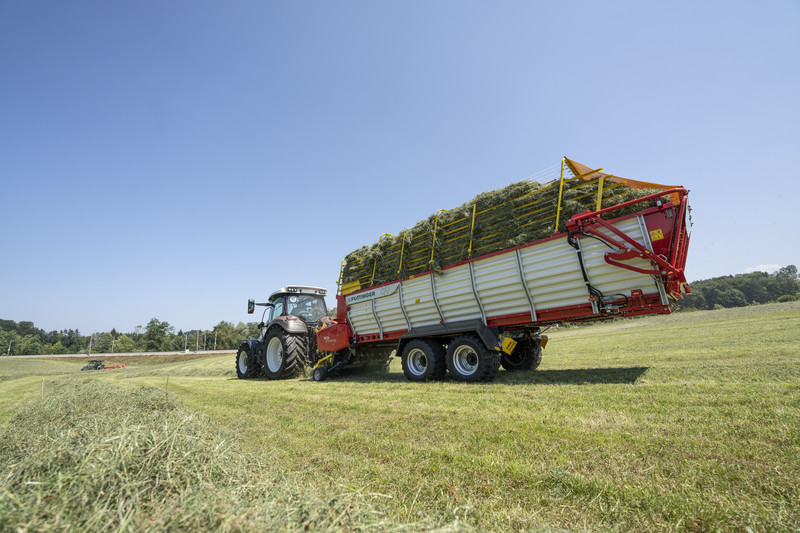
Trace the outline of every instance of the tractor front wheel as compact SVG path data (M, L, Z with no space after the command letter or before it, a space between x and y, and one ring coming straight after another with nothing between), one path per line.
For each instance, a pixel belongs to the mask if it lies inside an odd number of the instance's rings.
M236 356L236 365L237 377L240 379L246 379L254 377L258 374L259 366L257 362L256 362L249 343L244 343L240 346Z

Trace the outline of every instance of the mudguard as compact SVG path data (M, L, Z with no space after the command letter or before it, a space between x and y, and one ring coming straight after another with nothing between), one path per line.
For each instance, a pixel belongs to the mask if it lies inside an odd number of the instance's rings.
M288 333L293 334L308 334L308 328L305 322L301 319L292 315L282 315L272 320L268 326L267 331L273 327L278 326Z
M258 354L262 347L260 340L256 339L246 339L242 341L242 345L246 344L249 346L251 354Z

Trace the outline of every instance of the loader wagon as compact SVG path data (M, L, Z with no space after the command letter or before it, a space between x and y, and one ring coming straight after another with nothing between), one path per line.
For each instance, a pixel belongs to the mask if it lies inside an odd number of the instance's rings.
M385 366L394 355L401 358L404 375L411 381L442 380L448 373L454 381L492 381L501 367L509 371L538 368L547 339L543 331L552 324L670 313L676 300L689 291L684 272L691 226L687 188L624 179L563 159L559 178L543 185L510 189L524 194L492 202L480 197L449 215L442 209L427 224L378 242L347 257L340 267L336 318L326 316L324 288L292 286L276 291L265 304L270 312L260 339L247 339L237 354L237 374L248 378L260 372L273 379L291 376L308 364L313 367L313 378L319 381L347 366L362 365ZM301 298L307 301L302 309L296 305Z

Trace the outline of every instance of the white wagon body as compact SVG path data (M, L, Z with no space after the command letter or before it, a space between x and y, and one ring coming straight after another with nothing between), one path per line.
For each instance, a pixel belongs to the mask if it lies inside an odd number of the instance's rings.
M600 314L599 303L591 298L576 249L569 244L566 234L555 238L521 246L446 268L439 272L422 274L415 277L366 289L346 296L347 318L355 336L377 336L381 340L389 333L417 331L423 328L477 320L487 325L508 323L510 316L517 323L543 324L560 320L570 308L591 306L593 314ZM620 252L599 239L581 238L579 244L589 283L603 294L617 299L644 296L656 295L662 305L668 309L669 303L661 277L637 272L607 263L605 259L606 252ZM619 230L652 252L652 244L642 216L636 216L612 224ZM638 257L625 262L629 265L644 270L653 270L650 260ZM607 228L599 231L611 238L616 238Z

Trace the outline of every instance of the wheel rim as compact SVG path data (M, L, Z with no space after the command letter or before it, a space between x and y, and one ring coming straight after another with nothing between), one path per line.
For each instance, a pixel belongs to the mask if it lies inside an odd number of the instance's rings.
M277 373L280 369L283 359L283 345L278 337L273 337L270 341L267 347L266 357L267 365L270 371Z
M247 361L248 357L247 353L244 351L239 351L238 362L239 370L240 374L246 374L248 367Z
M427 368L427 357L423 350L414 347L409 353L407 359L407 366L410 373L416 376L420 376L424 374Z
M478 354L473 348L467 345L457 347L453 355L453 366L461 375L470 375L476 372L478 368Z

